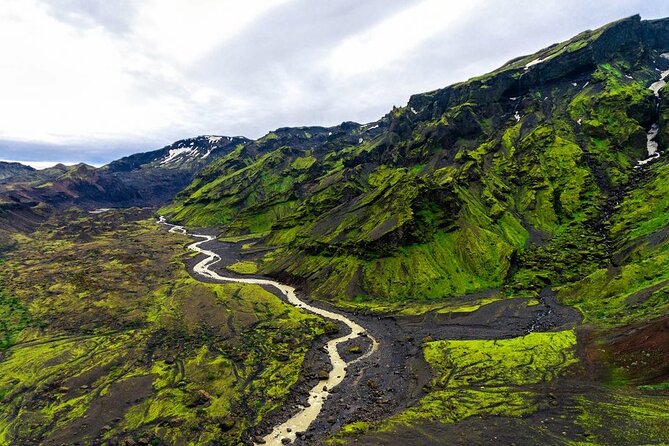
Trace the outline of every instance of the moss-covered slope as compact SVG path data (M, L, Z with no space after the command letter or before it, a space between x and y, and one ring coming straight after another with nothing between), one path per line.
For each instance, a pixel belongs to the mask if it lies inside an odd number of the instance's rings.
M334 128L279 129L211 164L165 211L173 219L195 226L221 227L224 236L254 235L276 250L265 258L260 271L304 282L317 298L362 301L440 298L504 286L515 292L533 293L547 285L576 280L606 264L610 239L605 227L615 203L640 174L635 164L646 157L646 133L665 111L649 87L669 65L663 54L669 50L668 21L644 22L634 16L510 62L494 72L444 89L411 97L406 107L397 108L375 123L361 125L346 123Z

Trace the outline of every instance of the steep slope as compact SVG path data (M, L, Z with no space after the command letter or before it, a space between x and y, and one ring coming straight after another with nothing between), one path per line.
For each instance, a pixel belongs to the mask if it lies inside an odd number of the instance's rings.
M209 165L166 211L175 220L198 226L220 226L224 236L262 237L262 244L278 248L261 261L261 271L303 282L315 297L339 300L341 304L398 301L454 296L502 286L515 293L537 293L542 287L578 279L607 263L612 241L605 226L615 203L648 168L634 169L638 162L649 156L647 134L658 123L660 150L666 138L666 88L655 93L649 88L669 66L669 20L641 21L637 15L579 36L536 53L510 61L495 72L440 90L411 97L406 107L397 108L377 122L365 125L347 124L331 129L281 129Z

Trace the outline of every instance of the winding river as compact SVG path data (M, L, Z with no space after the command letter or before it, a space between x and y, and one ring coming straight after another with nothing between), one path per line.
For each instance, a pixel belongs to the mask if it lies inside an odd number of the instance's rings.
M284 295L287 302L299 308L335 321L343 323L351 330L349 334L331 340L324 346L333 367L328 376L328 380L322 380L310 390L308 399L309 405L301 408L296 414L282 424L275 426L271 432L263 438L264 444L271 445L281 445L285 438L291 442L295 440L297 432L305 432L320 413L331 390L341 383L346 375L347 367L372 355L378 348L378 342L372 337L367 335L372 344L367 352L354 360L347 363L339 354L338 345L367 333L363 327L341 314L323 309L307 304L298 298L294 288L269 279L226 277L220 275L210 268L221 260L221 257L212 251L203 248L199 246L216 238L212 236L199 234L190 234L181 226L168 223L164 217L160 216L158 223L168 226L170 232L179 233L202 239L189 245L188 248L206 256L192 268L198 275L221 282L231 282L262 285L274 287Z

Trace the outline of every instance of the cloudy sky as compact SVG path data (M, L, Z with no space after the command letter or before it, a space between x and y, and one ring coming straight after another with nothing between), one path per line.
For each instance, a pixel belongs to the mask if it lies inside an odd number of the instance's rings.
M0 159L104 163L126 154L159 148L175 140L200 134L241 135L256 138L279 126L334 125L346 120L366 122L378 119L394 105L404 105L411 94L439 88L494 69L513 57L533 52L583 31L638 12L645 19L669 17L669 3L665 0L526 0L328 0L0 0L0 39L3 43L0 61Z

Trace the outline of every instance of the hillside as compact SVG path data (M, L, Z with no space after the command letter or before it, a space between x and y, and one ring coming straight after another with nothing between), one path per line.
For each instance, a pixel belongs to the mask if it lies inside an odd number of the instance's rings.
M591 31L528 56L512 60L494 72L441 90L412 96L406 107L397 108L376 122L363 125L345 124L331 129L315 128L280 129L221 158L203 170L165 211L172 219L194 226L220 227L223 236L259 238L261 244L278 248L261 262L262 272L304 283L313 295L348 305L352 302L380 302L433 299L466 294L503 286L515 293L536 293L544 287L578 279L607 264L627 235L609 230L616 204L629 190L642 188L665 159L656 159L667 140L667 90L657 83L669 66L668 20L644 22L637 16Z
M29 166L14 162L0 162L0 182L16 176L28 174L34 172L35 169Z

